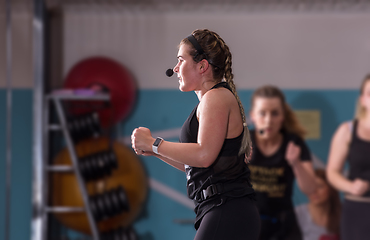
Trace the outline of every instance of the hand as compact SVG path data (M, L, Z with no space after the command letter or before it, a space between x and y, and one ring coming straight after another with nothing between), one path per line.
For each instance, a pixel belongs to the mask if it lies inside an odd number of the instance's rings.
M300 162L300 158L301 150L299 146L297 145L292 141L290 141L287 146L285 157L286 160L288 161L289 165L293 166Z
M148 128L140 127L135 129L134 129L132 133L131 138L132 147L137 155L141 155L148 156L153 155L152 150L152 145L155 141L151 134L150 130Z
M134 149L134 150L137 155L148 156L156 156L156 154L154 152L150 151L145 151L138 149Z
M134 149L135 153L138 155L144 155L145 151L138 149Z
M352 181L352 186L350 192L353 195L357 196L361 196L366 192L368 191L370 186L369 182L358 178L356 178L356 179Z

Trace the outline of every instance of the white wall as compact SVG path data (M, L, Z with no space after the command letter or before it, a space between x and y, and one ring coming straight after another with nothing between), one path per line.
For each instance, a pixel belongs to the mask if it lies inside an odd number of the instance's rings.
M65 76L72 66L83 58L97 54L109 56L118 60L129 68L138 81L140 87L146 89L176 89L178 84L174 76L170 79L164 76L164 71L176 63L177 46L180 40L197 28L207 28L217 31L224 39L232 51L235 80L239 88L252 89L266 83L273 83L283 88L336 89L357 89L363 76L370 71L370 14L363 13L260 13L211 11L207 13L184 11L130 11L123 9L106 9L101 10L84 8L77 10L66 10L64 16L63 72ZM32 41L32 12L28 9L17 9L13 14L12 22L13 58L12 85L17 88L29 88L33 86ZM5 87L6 59L5 35L0 40L0 87ZM0 31L5 34L5 13L0 12Z
M97 10L82 9L78 10L66 10L64 17L64 76L71 67L83 58L94 55L105 55L117 59L130 69L138 81L140 89L176 89L178 85L176 78L167 78L164 74L166 69L176 65L177 44L195 28L208 28L219 33L224 39L232 51L235 80L240 89L252 89L266 83L272 83L284 88L303 89L357 89L364 75L370 71L370 15L365 13L360 14L352 13L253 13L212 11L207 13L180 11L165 12L153 11L134 12L113 9Z
M12 45L12 74L11 79L13 88L33 88L33 44L32 20L33 16L30 8L22 7L20 8L13 9L12 14L11 23ZM4 88L6 85L6 73L7 69L6 50L7 49L6 42L6 20L5 11L0 11L0 31L1 35L0 40L0 88Z

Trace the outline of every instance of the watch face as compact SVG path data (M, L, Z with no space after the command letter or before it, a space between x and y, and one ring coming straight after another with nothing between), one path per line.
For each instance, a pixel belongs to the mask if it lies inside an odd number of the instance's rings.
M153 145L156 146L158 146L162 140L163 139L157 138L154 143Z

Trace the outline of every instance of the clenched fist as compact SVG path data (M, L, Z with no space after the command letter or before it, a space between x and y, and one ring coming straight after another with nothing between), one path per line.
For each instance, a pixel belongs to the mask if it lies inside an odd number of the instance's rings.
M289 165L293 166L300 161L300 157L301 151L300 147L297 145L292 141L290 141L287 146L285 157L289 164Z
M135 150L136 154L141 155L152 155L152 144L154 143L155 139L152 137L151 132L148 128L142 127L140 127L133 130L131 137L132 148Z
M368 191L370 186L369 182L358 178L356 178L352 183L351 194L352 194L356 196L361 196Z

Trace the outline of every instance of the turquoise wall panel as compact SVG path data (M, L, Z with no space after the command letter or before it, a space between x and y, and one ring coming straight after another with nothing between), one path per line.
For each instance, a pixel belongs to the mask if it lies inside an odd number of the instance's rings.
M4 238L5 230L5 206L6 176L6 96L5 91L0 91L0 115L1 113L0 120L0 178L0 232L0 239L2 240Z
M10 225L10 240L26 239L30 238L31 213L32 211L31 206L32 192L31 194L32 184L32 134L33 124L32 126L33 110L32 100L33 95L31 90L13 90L12 93L12 133L11 137L12 153L11 184ZM6 92L0 89L0 97L1 101L0 108L0 112L3 114L0 118L0 139L1 168L0 190L1 196L0 205L0 226L3 228L5 221L5 214L4 210L5 206L5 160L6 112ZM1 229L0 239L3 239L5 230Z
M32 90L13 90L12 131L12 144L13 148L12 165L11 228L11 240L30 239L30 223L32 212L31 204L32 194L32 124L33 98ZM158 131L176 129L180 128L190 112L199 101L194 93L183 93L177 90L140 90L138 96L135 107L129 117L121 122L119 126L121 136L129 136L135 127L142 126L149 127L154 133ZM307 140L308 145L312 152L324 162L326 162L331 137L338 125L342 122L353 118L355 101L358 95L358 90L296 90L284 90L288 103L296 110L319 110L321 114L321 138L316 140ZM193 210L173 200L154 189L151 189L144 211L135 224L135 228L143 240L192 239L195 233L191 221L195 217ZM186 196L186 177L184 173L175 169L153 157L141 157L149 177ZM0 208L0 240L4 239L5 191L5 157L6 135L6 90L0 90ZM247 113L249 110L249 103L252 91L242 89L239 93ZM294 199L295 203L298 204L306 201L306 197L295 188ZM177 135L166 140L178 141ZM185 220L185 224L180 224L176 220Z

